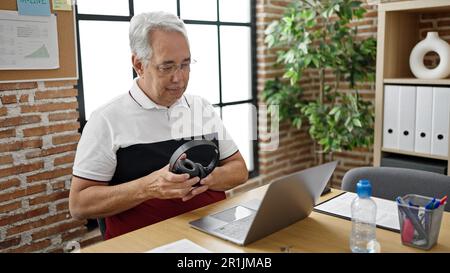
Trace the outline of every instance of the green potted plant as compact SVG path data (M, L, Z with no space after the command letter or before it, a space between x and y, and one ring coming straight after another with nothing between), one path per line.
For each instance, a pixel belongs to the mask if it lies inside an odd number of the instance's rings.
M283 78L267 81L262 95L268 105L278 105L280 121L289 120L295 127L300 128L305 120L310 124L309 133L312 139L320 145L321 161L323 161L323 154L336 151L351 150L356 147L369 147L373 142L373 130L374 116L372 103L361 99L356 88L357 82L373 82L375 73L376 47L376 42L374 38L356 39L358 29L356 25L352 27L350 23L356 20L361 19L366 11L361 5L361 1L343 0L295 0L287 8L285 13L281 19L270 24L266 30L266 36L265 40L269 48L277 48L277 65L283 66L284 72ZM306 69L309 77L316 72L319 83L319 87L315 94L315 100L309 101L305 100L300 82ZM347 82L352 92L340 93L340 86L341 82ZM334 80L326 80L325 72L332 73Z

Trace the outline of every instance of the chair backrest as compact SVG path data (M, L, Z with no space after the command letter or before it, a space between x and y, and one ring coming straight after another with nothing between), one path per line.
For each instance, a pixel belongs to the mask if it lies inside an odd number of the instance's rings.
M402 196L408 194L415 194L432 197L441 198L446 195L450 195L450 176L424 171L403 168L381 167L361 167L348 170L343 178L341 186L342 190L354 192L356 191L356 183L361 179L369 179L372 184L372 194L374 197L378 197L394 201L397 196ZM450 211L450 205L446 204L445 211Z
M99 229L103 238L104 239L105 239L105 235L106 227L105 219L103 218L97 218L97 221Z

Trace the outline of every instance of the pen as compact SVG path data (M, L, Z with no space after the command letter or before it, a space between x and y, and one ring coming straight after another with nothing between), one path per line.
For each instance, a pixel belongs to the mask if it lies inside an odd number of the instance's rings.
M419 206L414 204L410 201L408 201L409 206L413 208L417 208L417 213L418 216L420 217L418 207L419 209ZM415 211L416 213L416 210L414 210L414 215L415 213L416 215Z
M449 196L445 195L447 196L444 196L440 201L441 206L443 203L444 205L447 200L447 197Z
M434 204L436 200L436 198L433 198L425 207L425 208L430 210L434 208Z
M427 212L426 210L433 210L435 207L436 198L434 198L425 206L425 213L423 218L424 222L425 232L428 233L429 231L429 221L430 215L428 215L432 212Z
M441 201L437 200L434 205L433 208L434 209L438 208L440 206L440 202Z
M434 209L438 208L438 207L446 202L447 198L447 196L445 196L439 200L437 200L434 206Z

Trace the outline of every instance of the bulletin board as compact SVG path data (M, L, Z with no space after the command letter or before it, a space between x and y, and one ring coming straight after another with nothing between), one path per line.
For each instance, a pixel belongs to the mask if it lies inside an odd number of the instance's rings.
M0 70L0 82L17 82L38 81L43 80L47 81L58 80L71 80L78 79L78 68L76 37L75 10L73 6L71 11L55 11L51 10L51 13L56 15L58 38L59 62L59 68L46 70ZM17 0L0 0L0 10L8 10L17 11Z

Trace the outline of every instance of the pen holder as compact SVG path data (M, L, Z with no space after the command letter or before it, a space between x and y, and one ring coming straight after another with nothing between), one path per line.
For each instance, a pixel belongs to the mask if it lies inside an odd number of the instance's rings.
M437 208L431 209L426 209L425 206L431 202L433 198L413 194L409 194L402 197L406 204L398 204L398 211L400 227L400 231L402 244L426 250L430 249L436 244L440 229L444 209L446 202Z

